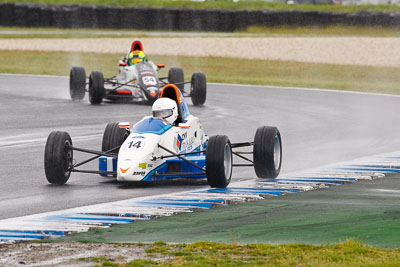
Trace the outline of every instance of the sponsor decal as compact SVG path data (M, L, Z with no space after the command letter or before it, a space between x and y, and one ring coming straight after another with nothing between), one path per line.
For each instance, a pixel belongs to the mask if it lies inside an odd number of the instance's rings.
M185 140L187 137L187 132L186 132L182 134L182 140Z
M181 150L183 138L182 137L179 133L176 140L176 147L179 149L177 150Z
M141 171L139 172L135 171L134 173L133 171L133 175L137 175L144 176L145 175L145 171Z
M138 138L145 139L145 137L143 136L133 136L132 139Z
M147 163L139 163L138 167L139 165L139 168L144 169L148 168L147 167Z
M186 132L181 135L182 134L178 134L177 138L174 139L175 144L176 146L176 150L183 152L189 151L192 147L192 146L195 142L196 139L195 136L192 136L188 138L188 136L187 132Z
M129 166L127 169L124 169L120 168L120 169L123 174L127 172L129 170Z
M141 71L141 75L144 76L153 76L154 78L154 75L152 71Z

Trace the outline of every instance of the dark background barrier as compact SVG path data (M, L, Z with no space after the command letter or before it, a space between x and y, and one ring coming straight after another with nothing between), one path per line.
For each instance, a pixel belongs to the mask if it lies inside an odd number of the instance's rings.
M62 5L25 4L17 3L0 3L0 26L46 27L79 28L139 29L144 30L173 30L222 31L229 32L246 28L253 25L274 26L317 26L340 25L400 27L400 14L396 13L372 12L344 13L309 11L297 11L241 10L201 10L172 8L122 7L100 6Z

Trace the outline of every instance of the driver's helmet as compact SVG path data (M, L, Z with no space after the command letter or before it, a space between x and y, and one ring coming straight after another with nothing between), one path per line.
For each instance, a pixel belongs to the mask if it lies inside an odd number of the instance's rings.
M130 52L129 57L129 62L133 65L140 62L146 62L147 60L146 56L143 51L138 50L134 50L136 51Z
M176 120L178 117L178 109L177 105L175 101L169 98L158 98L154 103L152 107L152 116L155 118L160 118L166 120L169 124L173 124Z

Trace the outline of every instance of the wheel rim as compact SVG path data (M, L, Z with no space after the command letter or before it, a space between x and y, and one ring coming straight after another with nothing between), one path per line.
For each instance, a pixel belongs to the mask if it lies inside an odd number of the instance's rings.
M69 140L66 140L64 148L65 158L65 160L66 158L64 167L65 173L64 171L65 176L68 176L71 171L73 157L73 153L71 148L70 150L71 144Z
M231 175L232 167L232 155L231 150L228 142L225 146L224 157L224 171L226 179L230 179Z
M280 168L281 160L281 144L280 139L278 135L276 135L274 139L274 160L275 168L276 170Z

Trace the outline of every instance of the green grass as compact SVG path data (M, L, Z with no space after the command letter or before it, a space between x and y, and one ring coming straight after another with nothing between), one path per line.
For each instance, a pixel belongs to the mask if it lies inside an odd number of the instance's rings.
M381 93L400 94L399 81L399 68L385 67L347 66L324 64L258 60L249 60L225 58L180 57L166 56L150 56L150 60L156 63L166 63L166 69L160 71L159 76L166 76L169 68L173 66L181 66L185 72L186 79L190 79L191 75L194 71L202 71L206 73L208 83L209 82L265 85L288 86L314 88L321 88ZM68 76L71 66L84 66L88 76L91 70L101 70L106 77L115 75L117 71L117 63L122 55L116 54L76 53L56 52L0 51L0 58L7 59L0 61L0 73L12 73Z
M166 1L168 0L6 0L2 2L29 3L54 4L65 4L100 5L123 6L137 6L156 7L163 8L170 7L202 9L243 9L258 10L262 9L279 10L298 10L317 11L340 12L354 12L367 10L368 11L400 12L400 6L396 5L348 5L344 6L325 4L316 5L304 4L288 5L282 2L267 2L260 0L252 0L235 2L228 0L216 0L201 2L197 2L186 0Z
M129 224L115 225L107 229L95 229L91 231L74 234L51 241L56 242L89 242L119 244L151 243L161 240L157 245L188 243L200 241L207 241L242 244L270 243L275 244L304 244L315 245L339 243L350 239L354 239L366 245L382 248L400 249L400 213L398 206L400 195L383 193L391 190L395 192L400 190L399 175L389 175L384 178L322 189L309 191L296 194L287 194L262 200L224 206L220 206L207 210L197 210L192 213L182 213L172 216L161 217L146 221L136 221Z
M278 37L286 36L307 37L345 36L385 37L400 37L400 28L393 28L374 26L376 27L348 26L338 26L316 27L291 27L287 26L279 27L251 26L245 30L241 31L237 31L237 33L250 34L254 34L271 37L277 36Z
M276 266L274 265L283 266L399 266L400 258L400 250L378 249L363 245L351 239L341 243L316 246L312 245L296 244L277 245L263 244L250 244L246 245L228 244L202 241L194 243L170 245L166 244L152 244L146 251L148 257L160 256L165 258L157 261L146 259L137 259L125 264L120 264L119 262L107 260L96 266Z
M47 38L45 39L54 38L113 38L111 37L118 38L130 36L140 37L153 36L151 31L130 30L118 29L120 30L98 29L97 30L91 29L67 29L47 27L22 27L0 26L0 38ZM156 37L163 37L161 35Z

